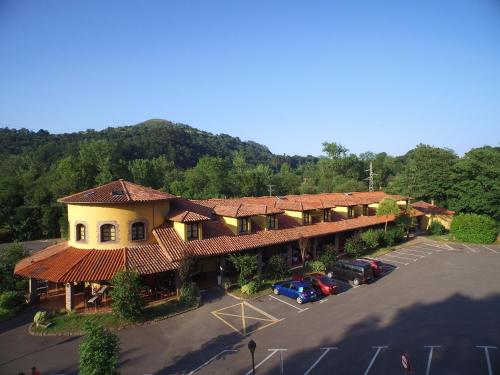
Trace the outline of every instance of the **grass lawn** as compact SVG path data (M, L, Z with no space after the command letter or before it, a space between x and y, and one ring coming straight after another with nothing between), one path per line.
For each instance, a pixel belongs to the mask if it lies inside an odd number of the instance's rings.
M54 315L47 320L50 324L47 328L41 327L33 327L32 331L36 333L71 333L76 334L81 333L84 329L85 323L90 320L96 320L106 328L111 329L117 329L138 323L143 323L167 317L190 309L197 306L197 302L189 303L182 302L177 299L172 299L165 302L145 307L143 317L136 322L131 322L121 319L111 312L101 313L84 314L70 313Z

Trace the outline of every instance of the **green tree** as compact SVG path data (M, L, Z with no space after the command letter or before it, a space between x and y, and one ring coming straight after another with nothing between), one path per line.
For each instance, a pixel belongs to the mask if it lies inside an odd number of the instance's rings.
M0 292L11 290L24 291L26 283L23 278L14 275L14 268L20 260L28 256L28 252L23 248L21 244L13 244L6 247L0 251Z
M234 254L229 255L229 260L239 272L238 282L241 287L247 283L249 279L257 273L258 269L258 263L256 255L244 254L240 255Z
M79 374L84 375L113 375L118 374L120 346L119 340L117 336L103 327L101 324L91 319L85 326L85 335L79 347Z
M386 198L381 201L380 202L376 210L376 216L385 216L385 229L383 230L387 231L388 220L388 216L391 215L395 215L397 216L400 212L400 210L395 200L388 198Z
M457 155L452 150L419 144L416 148L408 152L405 156L405 166L401 174L396 177L392 182L390 188L393 192L411 196L417 199L428 200L432 198L441 204L445 204L448 198L448 193L452 185L453 177L453 168L458 159Z
M143 310L144 302L140 295L141 289L140 276L137 272L131 271L119 271L114 276L112 280L113 288L111 292L112 300L112 309L115 314L121 318L126 320L133 321L137 320L142 316Z
M453 184L450 191L449 205L451 209L461 212L483 214L493 217L495 220L500 221L500 147L494 147L487 146L473 149L466 153L463 158L457 161L453 170L454 175L453 180Z
M205 199L229 195L231 191L230 186L228 183L227 171L228 169L225 161L216 157L202 157L195 167L186 171L183 186L183 192L185 197L196 199Z

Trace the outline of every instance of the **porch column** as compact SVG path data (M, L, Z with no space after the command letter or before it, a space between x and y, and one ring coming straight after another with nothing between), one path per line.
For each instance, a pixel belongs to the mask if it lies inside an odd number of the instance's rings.
M262 258L262 252L260 251L258 251L257 256L257 272L260 274L262 271L262 265L263 267Z
M316 260L317 254L318 241L317 238L314 238L312 248L312 254L313 260Z
M339 247L340 235L338 232L336 235L335 233L334 240L334 245L335 251L339 252Z
M66 283L65 286L65 304L66 310L70 311L74 310L75 306L74 290L74 286L73 283Z
M175 273L175 285L177 296L181 295L180 294L180 290L182 286L181 284L181 280L180 279L178 270L176 270Z
M39 297L37 288L38 284L37 279L29 278L29 283L28 281L29 289L29 301L30 303L34 303L38 302Z
M290 243L288 243L287 248L287 259L288 267L291 268L293 264L292 255L292 244Z

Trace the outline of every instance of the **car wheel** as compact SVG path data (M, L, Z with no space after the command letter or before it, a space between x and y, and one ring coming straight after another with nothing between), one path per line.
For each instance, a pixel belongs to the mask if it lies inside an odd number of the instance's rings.
M275 295L279 295L279 291L276 287L273 291Z
M358 286L360 283L359 279L356 278L353 280L353 284L354 286Z
M302 304L303 302L301 298L299 297L298 296L296 300L298 304Z

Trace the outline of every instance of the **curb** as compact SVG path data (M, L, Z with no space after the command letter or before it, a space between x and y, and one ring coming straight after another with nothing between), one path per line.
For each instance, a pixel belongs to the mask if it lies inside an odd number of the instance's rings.
M115 328L109 328L110 331L120 331L125 329L139 327L154 324L167 319L198 309L201 305L201 297L198 297L197 303L193 306L184 310L143 322L135 323L131 323ZM33 332L34 324L35 323L31 323L28 328L28 333L33 336L49 336L53 337L72 336L83 336L85 333L81 331L69 332Z

